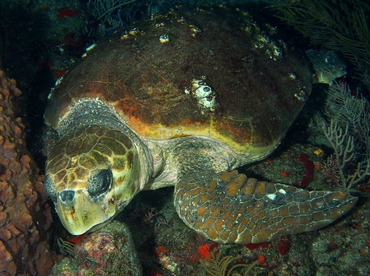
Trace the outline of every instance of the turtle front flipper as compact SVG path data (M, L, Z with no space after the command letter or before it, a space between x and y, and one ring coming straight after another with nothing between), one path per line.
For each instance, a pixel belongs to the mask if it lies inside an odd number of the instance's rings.
M184 176L175 188L175 204L178 214L187 225L206 237L217 242L228 243L257 243L271 241L283 235L295 234L318 229L324 227L340 217L351 209L357 203L357 198L351 196L346 192L309 191L286 185L264 182L249 178L235 170L225 172L213 177L207 184L203 183L204 176L197 178L197 174L189 175L189 177Z

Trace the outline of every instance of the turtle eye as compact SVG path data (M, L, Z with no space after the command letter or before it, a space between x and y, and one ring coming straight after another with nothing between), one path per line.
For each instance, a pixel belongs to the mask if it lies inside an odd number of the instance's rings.
M87 189L90 196L95 197L100 195L109 189L112 183L112 178L113 180L111 169L103 169L91 177L88 182L88 187Z
M53 202L56 203L57 203L57 193L52 181L49 176L47 176L44 182L44 187L46 191L50 197Z

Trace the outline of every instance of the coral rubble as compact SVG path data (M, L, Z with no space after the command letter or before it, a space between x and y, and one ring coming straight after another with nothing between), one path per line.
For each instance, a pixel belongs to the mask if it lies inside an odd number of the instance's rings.
M8 79L0 68L0 275L47 275L53 264L54 256L49 247L48 240L49 236L48 232L51 222L50 206L46 202L47 197L42 185L41 178L34 162L26 149L24 140L25 136L24 128L21 119L16 116L14 98L21 94L14 80Z

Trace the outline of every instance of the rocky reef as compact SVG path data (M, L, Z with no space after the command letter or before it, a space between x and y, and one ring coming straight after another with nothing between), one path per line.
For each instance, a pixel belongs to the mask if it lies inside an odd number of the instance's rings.
M126 225L117 221L114 221L98 231L93 233L87 234L79 241L79 237L70 239L67 241L59 241L60 250L65 252L71 256L63 259L58 265L54 267L51 276L68 275L73 276L96 275L111 275L134 276L143 276L140 262L136 250L130 231Z
M17 106L13 100L22 93L16 86L16 82L6 77L0 63L0 275L48 275L54 262L55 258L49 246L49 229L52 221L50 207L47 202L47 197L36 165L26 149L24 126L16 111Z

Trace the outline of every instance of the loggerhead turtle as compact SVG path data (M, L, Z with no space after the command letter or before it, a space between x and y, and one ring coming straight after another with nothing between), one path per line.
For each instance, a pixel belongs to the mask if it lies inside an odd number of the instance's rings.
M86 57L58 83L50 95L45 117L48 126L46 176L45 185L63 225L72 234L77 235L101 226L122 210L139 191L174 185L174 205L181 219L197 232L214 241L226 243L255 243L269 241L283 235L315 230L329 224L351 209L358 200L345 192L307 191L291 186L260 181L238 173L235 168L264 158L274 150L300 111L310 93L312 75L303 54L290 51L286 45L267 35L276 31L263 32L246 12L219 7L186 11L174 11L135 23L136 27L116 34L107 41L89 51Z

